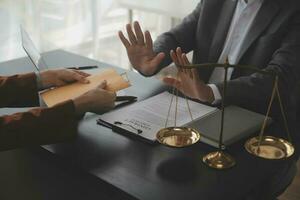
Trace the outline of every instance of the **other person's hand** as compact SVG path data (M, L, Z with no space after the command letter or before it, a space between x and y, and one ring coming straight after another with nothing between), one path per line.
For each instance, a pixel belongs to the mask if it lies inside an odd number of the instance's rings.
M91 75L81 71L66 69L58 69L56 70L47 70L40 73L41 82L42 86L44 89L53 87L57 87L65 85L77 81L83 83L89 83L89 81L85 78Z
M140 72L145 75L153 75L164 58L166 54L162 53L156 54L153 50L153 42L149 30L144 33L143 33L140 26L138 22L134 22L134 32L131 25L129 24L128 23L126 27L129 40L125 37L122 31L119 31L119 36L122 42L126 48L129 59L133 67Z
M178 73L177 78L174 78L166 77L163 79L164 83L168 85L176 88L181 92L187 96L191 98L200 100L200 101L212 103L214 100L214 96L211 88L204 83L200 78L197 69L182 69L178 68ZM172 50L170 53L172 59L174 63L178 66L180 66L189 65L190 63L187 58L185 53L182 53L182 52L181 48L177 47L176 52Z
M84 94L74 99L73 100L75 107L76 113L80 115L85 113L86 112L101 113L105 112L114 108L115 103L116 95L114 92L110 92L105 90L106 84L107 86L106 81L104 81L96 88L87 92Z

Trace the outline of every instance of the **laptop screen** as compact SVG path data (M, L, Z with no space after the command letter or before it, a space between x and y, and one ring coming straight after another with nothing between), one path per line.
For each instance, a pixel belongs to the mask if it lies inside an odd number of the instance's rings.
M38 71L40 71L48 69L48 68L41 55L30 38L28 34L25 29L21 26L20 26L22 42L22 45L25 51L34 65Z

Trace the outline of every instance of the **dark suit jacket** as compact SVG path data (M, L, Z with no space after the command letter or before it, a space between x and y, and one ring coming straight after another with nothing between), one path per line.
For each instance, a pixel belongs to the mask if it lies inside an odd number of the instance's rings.
M72 101L68 101L51 108L37 108L24 113L18 113L8 116L4 116L0 117L0 150L6 150L24 146L44 144L55 143L65 141L73 138L76 134L77 121L76 119L74 105ZM0 107L15 107L38 106L39 100L35 73L30 73L32 74L18 75L7 77L0 77Z
M292 98L300 73L300 0L265 0L256 18L252 27L247 36L246 42L243 46L241 52L241 58L238 63L243 64L255 65L260 68L267 70L275 70L280 73L280 87L281 95L284 99L289 118L290 126L296 123L295 111L296 107L295 99ZM217 62L222 51L235 9L238 0L202 0L194 11L189 15L176 27L158 37L154 44L154 48L155 52L164 52L169 55L170 50L181 46L184 52L188 52L193 51L193 63L198 63ZM266 106L269 101L273 82L271 76L257 74L247 70L243 70L235 69L232 75L232 80L228 82L226 101L229 104L235 104L262 113L266 113ZM207 83L212 73L213 69L199 69L200 77ZM278 106L274 106L273 117L277 117L279 122L282 122L278 110ZM172 62L168 55L161 64L161 68L166 66ZM217 86L221 92L224 84L220 83Z

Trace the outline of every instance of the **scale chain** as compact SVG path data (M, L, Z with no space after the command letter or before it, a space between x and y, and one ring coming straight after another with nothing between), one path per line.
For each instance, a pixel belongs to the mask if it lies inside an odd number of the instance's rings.
M177 121L178 107L178 90L176 87L176 101L175 114L175 119L174 124L176 128L177 126Z
M190 107L189 101L186 95L184 94L187 106L189 112L192 122L194 121Z
M176 100L175 111L175 119L174 123L175 127L177 126L177 122L178 106L178 89L174 87L173 87L172 91L172 95L170 103L168 110L167 118L165 122L165 129L168 125L169 118L171 111L171 110L173 103L175 94L175 89L176 91L176 95L175 99L176 98L175 102ZM185 99L187 107L191 120L194 121L190 107L189 101L186 95L184 94ZM179 71L177 74L177 80L179 76Z
M167 127L168 123L168 121L170 114L173 102L175 90L175 87L173 87L172 91L172 95L171 100L168 111L167 118L165 124L165 129Z
M282 116L284 121L284 125L286 130L289 142L292 143L292 139L290 131L288 125L287 118L283 105L281 97L279 92L278 83L276 85L276 90L277 96L279 103Z
M263 136L267 123L268 118L270 114L271 109L275 98L276 92L276 88L278 84L278 76L276 76L274 84L272 89L272 93L270 101L268 107L266 115L263 123L259 137L259 141L257 147L257 152L259 155L261 143L263 138Z

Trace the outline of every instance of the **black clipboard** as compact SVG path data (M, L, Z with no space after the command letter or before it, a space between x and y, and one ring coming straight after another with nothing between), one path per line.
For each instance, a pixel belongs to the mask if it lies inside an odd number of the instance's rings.
M121 127L117 125L112 124L104 121L100 118L97 120L97 124L101 126L103 126L110 129L114 132L125 136L130 138L140 140L145 142L149 144L157 144L157 143L156 139L155 141L149 140L143 137L142 137L138 134L133 131L130 131L125 128Z
M106 122L100 118L96 121L97 123L97 124L105 127L110 129L114 132L120 134L136 139L144 141L150 144L152 144L156 143L156 141L152 141L144 138L144 137L139 136L139 129L132 127L130 127L134 130L132 131L127 130L125 127L119 127L123 125L122 124L121 122L116 122L117 124L119 123L119 126L117 125ZM115 109L117 109L133 103L137 101L137 97L133 96L117 96L116 99L117 105L116 103ZM134 132L137 131L136 133ZM126 124L125 125L126 127Z

